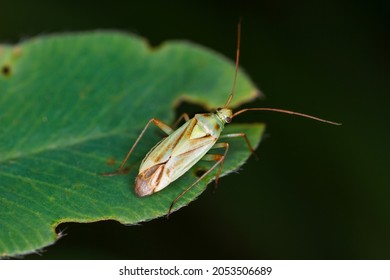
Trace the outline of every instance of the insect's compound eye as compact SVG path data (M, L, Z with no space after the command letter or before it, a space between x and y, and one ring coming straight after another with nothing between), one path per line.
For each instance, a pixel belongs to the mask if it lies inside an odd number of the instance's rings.
M232 122L232 118L230 117L226 117L225 119L226 123L231 123Z

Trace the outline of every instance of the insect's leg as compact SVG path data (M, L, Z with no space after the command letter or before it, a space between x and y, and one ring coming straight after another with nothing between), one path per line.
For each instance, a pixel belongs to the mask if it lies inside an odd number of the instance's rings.
M220 139L225 138L233 138L242 137L244 138L249 149L255 158L258 159L258 157L249 141L249 140L246 134L244 133L233 133L229 134L225 134L220 136Z
M133 151L136 146L144 134L151 123L153 123L159 128L167 134L171 134L174 130L169 126L163 122L155 118L151 118L148 122L136 140L126 156L122 162L119 168L114 172L101 174L101 175L106 176L111 176L121 174L123 174L123 168Z
M228 149L228 143L223 143L217 143L213 145L211 149L221 148L225 148L225 152L224 155L216 154L207 154L201 159L204 160L217 160L220 158L218 157L223 157L217 174L215 180L215 189L216 191L219 182L219 178L222 170L223 164L225 157L226 153L226 149Z
M229 144L227 143L219 143L213 146L220 145L217 147L221 148L225 148L225 151L223 155L215 154L216 155L212 154L205 155L202 159L211 160L215 160L216 162L212 167L203 174L193 183L181 193L174 199L170 206L167 214L167 218L168 218L173 208L173 207L179 199L185 195L191 188L199 182L212 171L219 165L221 165L220 166L216 179L217 181L222 170L222 166L229 148Z
M184 119L186 122L190 119L188 114L187 113L183 113L176 121L173 125L172 127L175 128L177 127L180 122L180 121Z

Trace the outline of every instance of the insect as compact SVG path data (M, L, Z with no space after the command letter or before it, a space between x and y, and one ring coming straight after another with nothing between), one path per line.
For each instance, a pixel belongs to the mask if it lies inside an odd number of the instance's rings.
M177 123L183 119L186 121L182 126L175 130L163 122L155 118L150 119L130 149L116 172L102 174L106 176L111 176L119 174L123 174L125 164L148 128L153 123L169 136L160 141L150 150L141 163L138 174L135 180L135 193L140 197L148 196L165 188L171 183L183 175L201 159L215 162L212 166L173 200L168 210L167 217L169 216L176 202L182 197L194 186L217 167L218 169L215 179L215 184L217 185L222 170L223 164L229 149L229 143L225 142L218 142L219 139L240 137L244 139L251 153L254 154L254 150L245 133L221 134L225 125L231 123L233 118L247 111L271 111L289 114L296 115L335 125L341 124L322 119L309 115L282 109L268 108L249 108L243 109L234 113L228 107L234 96L234 91L236 83L239 63L240 49L241 26L239 22L238 26L235 70L232 90L224 106L217 109L214 113L196 114L191 120L186 113L178 119ZM224 149L223 154L213 153L208 153L211 149Z

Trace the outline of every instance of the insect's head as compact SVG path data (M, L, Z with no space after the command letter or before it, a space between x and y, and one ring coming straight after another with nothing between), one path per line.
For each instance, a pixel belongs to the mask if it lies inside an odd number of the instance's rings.
M231 109L227 108L218 108L216 112L217 117L224 123L229 123L233 120L232 119L233 114Z

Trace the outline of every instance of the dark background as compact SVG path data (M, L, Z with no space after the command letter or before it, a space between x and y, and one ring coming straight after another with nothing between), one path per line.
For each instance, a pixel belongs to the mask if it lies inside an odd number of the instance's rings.
M390 259L390 162L389 58L389 17L390 7L387 1L233 1L229 3L205 1L88 1L74 3L67 1L1 1L0 42L13 43L33 36L68 31L112 29L136 33L148 39L153 46L170 39L185 39L206 46L234 59L237 21L242 16L242 49L241 64L268 98L249 105L275 107L295 110L342 122L343 126L337 127L299 118L272 113L252 112L235 120L244 122L261 121L267 122L267 134L258 150L259 160L250 159L240 172L222 179L217 193L213 194L210 188L197 200L175 214L168 220L163 218L135 226L125 226L113 221L84 224L69 223L59 226L67 235L39 255L29 255L24 258L47 259L231 259Z

